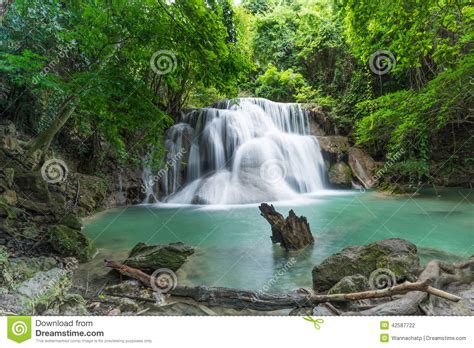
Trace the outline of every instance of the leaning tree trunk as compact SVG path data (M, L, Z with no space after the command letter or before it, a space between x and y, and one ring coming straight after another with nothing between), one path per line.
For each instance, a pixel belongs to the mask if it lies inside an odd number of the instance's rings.
M273 205L269 205L265 203L262 203L259 208L263 217L270 223L272 232L271 239L273 243L280 243L281 246L287 250L299 250L315 242L310 230L309 224L304 216L298 217L293 210L289 210L289 215L286 219L279 213L275 209Z
M58 116L54 119L50 126L29 144L29 154L32 155L39 150L41 152L41 156L42 162L55 136L62 128L69 119L76 107L70 105L75 96L71 96L64 101L60 108Z

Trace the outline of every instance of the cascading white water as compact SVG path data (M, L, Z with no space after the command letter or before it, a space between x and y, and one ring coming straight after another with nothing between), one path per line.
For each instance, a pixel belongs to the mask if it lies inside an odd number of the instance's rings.
M278 103L259 98L240 98L242 99L221 102L210 108L191 111L183 116L182 122L172 127L167 134L166 146L168 151L168 158L174 162L168 169L166 175L160 176L162 190L166 196L165 201L175 203L216 204L239 204L292 199L300 193L314 192L323 188L324 164L317 139L309 134L308 114L296 104ZM177 156L186 152L187 161L173 160Z

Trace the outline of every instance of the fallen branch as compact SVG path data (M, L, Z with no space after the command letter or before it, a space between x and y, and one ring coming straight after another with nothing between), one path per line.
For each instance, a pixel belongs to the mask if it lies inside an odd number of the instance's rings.
M195 287L177 286L168 292L173 296L190 298L198 302L203 302L209 305L217 305L230 307L240 309L248 308L258 310L274 310L287 308L304 307L313 307L321 303L332 302L340 302L389 297L396 295L404 294L411 292L421 293L425 296L429 294L457 302L461 299L454 295L432 287L430 278L427 278L420 281L413 283L408 282L385 289L350 293L323 295L318 294L293 292L284 294L273 294L259 293L255 291L221 287L211 287L201 286ZM137 269L111 261L105 260L105 266L115 269L124 275L138 280L148 287L152 287L153 280L151 276ZM155 282L154 286L160 287L159 283Z
M378 305L370 309L362 311L344 313L343 315L364 315L368 316L379 315L387 316L394 315L412 315L419 314L420 310L420 304L427 299L429 294L445 298L452 301L458 302L461 298L436 288L429 286L424 290L407 293L406 295L399 299ZM471 265L470 261L461 264L448 266L447 264L436 260L433 260L428 263L420 275L418 279L417 283L430 284L438 284L441 276L442 267L451 269L458 268L465 268Z

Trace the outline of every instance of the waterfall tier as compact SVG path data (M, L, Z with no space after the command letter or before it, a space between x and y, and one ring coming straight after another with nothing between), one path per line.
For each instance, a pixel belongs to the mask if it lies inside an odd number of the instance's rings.
M168 151L168 164L159 177L161 191L165 194L164 201L174 203L215 204L234 204L253 203L292 199L298 194L317 191L323 189L324 165L317 139L309 134L308 114L296 104L278 103L259 98L242 98L220 102L212 107L192 111L184 115L181 123L175 125L168 131L165 145Z

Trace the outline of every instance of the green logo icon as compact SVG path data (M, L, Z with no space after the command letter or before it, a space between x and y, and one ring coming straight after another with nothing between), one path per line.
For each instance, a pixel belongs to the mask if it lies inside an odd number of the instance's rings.
M307 321L312 322L315 329L319 330L321 328L321 324L325 323L324 322L324 320L320 318L312 318L311 316L303 317L303 319Z
M11 316L7 318L7 338L18 343L21 343L31 338L31 316Z
M389 334L380 334L380 342L383 343L388 343L389 341Z
M380 329L383 330L388 330L389 328L389 321L381 321L380 324Z

